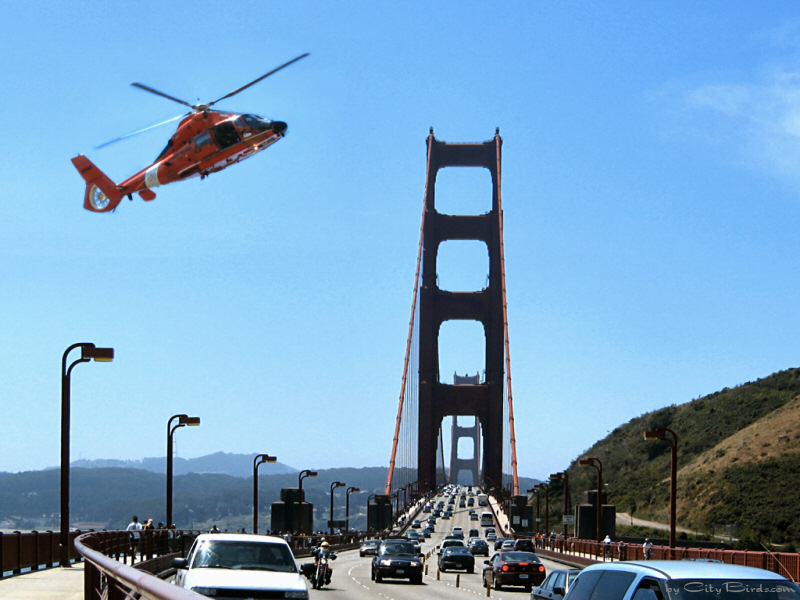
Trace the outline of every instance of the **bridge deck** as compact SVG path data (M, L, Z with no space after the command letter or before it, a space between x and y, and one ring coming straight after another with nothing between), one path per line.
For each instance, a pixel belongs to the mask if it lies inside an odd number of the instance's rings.
M0 598L7 600L83 600L84 570L84 563L77 563L70 567L46 569L6 578L0 579Z

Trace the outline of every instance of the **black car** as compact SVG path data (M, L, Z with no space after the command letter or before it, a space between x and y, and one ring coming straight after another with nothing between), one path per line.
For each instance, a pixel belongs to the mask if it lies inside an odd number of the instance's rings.
M422 572L423 566L418 553L411 542L398 540L386 540L379 545L377 554L372 558L371 579L380 584L384 578L392 578L409 579L411 583L418 584L422 583Z
M517 551L498 552L489 560L484 561L486 565L483 571L483 581L485 586L500 590L505 585L511 585L524 586L527 591L531 591L532 587L540 584L546 577L546 569L535 553Z
M444 572L449 569L463 570L469 573L474 573L475 559L469 548L462 546L451 546L444 549L438 559L438 566L440 571Z

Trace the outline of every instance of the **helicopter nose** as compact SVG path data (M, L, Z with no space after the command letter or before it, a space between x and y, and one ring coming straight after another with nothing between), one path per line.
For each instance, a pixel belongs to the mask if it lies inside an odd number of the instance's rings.
M287 123L279 121L271 121L271 128L276 134L283 135L286 131L288 127Z

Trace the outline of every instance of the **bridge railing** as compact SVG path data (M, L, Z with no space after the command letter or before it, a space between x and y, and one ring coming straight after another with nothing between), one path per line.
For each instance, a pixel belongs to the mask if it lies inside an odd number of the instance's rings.
M762 551L751 551L710 548L674 547L653 545L651 559L680 560L686 559L699 560L716 560L726 563L755 567L775 572L795 581L800 580L800 554ZM644 560L643 545L623 542L613 542L608 545L601 542L571 538L563 538L542 538L536 541L536 551L544 556L554 557L583 566L606 560Z
M128 532L124 531L114 532L95 532L82 535L75 540L74 546L77 551L86 561L84 573L84 600L92 600L102 598L109 600L121 600L132 597L133 592L145 600L199 600L205 597L188 590L177 587L142 568L134 568L112 557L124 547L129 547L130 541ZM168 545L161 547L169 552L150 560L156 570L170 561L172 556L180 556L180 553L172 553ZM151 540L156 536L150 535L160 530L141 532Z
M10 533L0 532L0 579L7 573L17 575L25 571L35 571L58 566L60 558L59 553L60 532L46 531L34 531L25 532L15 531ZM80 557L71 545L70 559L78 560ZM81 534L80 531L70 532L70 543Z

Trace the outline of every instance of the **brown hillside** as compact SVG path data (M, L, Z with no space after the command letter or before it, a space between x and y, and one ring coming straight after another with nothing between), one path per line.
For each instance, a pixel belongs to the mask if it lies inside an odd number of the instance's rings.
M689 464L679 470L679 480L683 478L694 478L710 472L721 472L734 463L757 462L783 455L800 452L800 395L792 401L770 413L763 418L725 439L714 447L704 452Z

